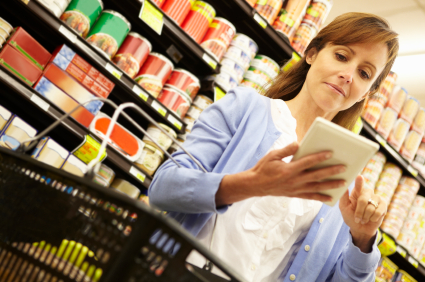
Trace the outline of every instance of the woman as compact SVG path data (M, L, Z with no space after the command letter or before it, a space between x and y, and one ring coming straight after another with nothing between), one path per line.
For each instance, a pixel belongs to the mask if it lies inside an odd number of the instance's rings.
M203 112L184 145L210 173L204 173L180 150L173 155L183 168L179 168L169 160L158 170L149 191L150 199L153 204L167 211L220 258L244 276L247 281L374 281L374 274L380 255L375 243L377 230L386 212L387 204L371 190L363 189L363 180L360 175L335 207L322 205L331 198L319 192L346 185L342 180L320 181L345 170L344 166L333 166L314 171L308 169L332 156L330 152L322 152L291 162L290 158L297 151L298 145L316 117L321 116L348 129L352 128L362 109L368 96L375 94L390 70L398 51L397 35L384 20L372 14L348 13L337 18L320 32L309 45L302 60L288 72L279 75L263 96L248 88L234 88L222 99ZM206 260L193 256L189 261L202 267Z

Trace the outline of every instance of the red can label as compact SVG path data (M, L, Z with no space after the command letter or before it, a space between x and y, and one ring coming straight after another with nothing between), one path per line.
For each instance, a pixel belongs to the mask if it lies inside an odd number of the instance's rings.
M135 80L139 85L147 91L154 97L157 98L160 93L162 89L163 85L161 81L158 77L151 75L141 75L137 77L136 76Z
M226 20L219 18L215 18L210 25L208 30L203 40L202 41L201 45L204 49L208 50L213 54L214 54L218 61L222 59L234 36L236 32L236 30L232 24Z
M192 75L191 76L188 72L181 70L174 70L171 75L170 79L167 81L166 85L170 85L177 88L182 91L189 95L192 99L194 99L198 92L200 87L199 81Z
M190 102L189 97L187 97L182 92L181 94L179 90L170 88L164 88L160 95L159 94L158 100L162 103L168 108L173 111L182 118L185 116L190 106Z
M215 10L212 6L205 2L201 1L196 1L194 5L186 18L181 26L184 31L190 36L198 43L200 43L207 32L208 28L216 14Z
M194 2L193 0L167 0L164 5L163 4L162 10L179 25L181 25L190 11L192 6Z

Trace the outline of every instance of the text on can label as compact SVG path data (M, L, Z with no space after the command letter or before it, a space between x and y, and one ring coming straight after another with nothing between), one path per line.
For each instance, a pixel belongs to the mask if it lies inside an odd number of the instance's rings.
M206 53L204 53L202 58L203 58L204 61L208 63L211 67L212 68L215 70L217 66L217 62L210 56Z
M148 101L148 97L150 96L137 85L134 85L132 89L135 94L141 98L146 102Z
M154 100L151 105L152 105L153 108L163 116L165 117L166 113L167 113L166 109L163 108L158 102Z
M143 21L156 32L160 35L161 35L163 27L163 13L157 8L148 1L145 0L142 5L142 6L141 10L139 14L139 18Z
M74 155L82 161L87 164L88 164L93 160L96 158L100 151L101 145L98 141L91 136L86 134L85 139L81 145L76 149L74 150L73 155ZM105 159L107 155L106 151L104 148L101 157L99 161L101 161Z
M264 30L267 26L267 22L257 13L255 13L254 17L253 17L255 21L257 21L262 28L263 26Z
M30 99L30 100L38 106L45 111L49 111L48 110L50 106L49 104L35 94L33 94Z
M109 63L107 63L105 67L111 74L113 74L116 78L121 79L122 75L122 72L120 71L115 67Z
M142 182L144 182L146 178L146 175L137 169L136 169L133 165L130 169L129 173L134 176Z
M181 122L174 117L173 115L169 115L167 119L177 128L180 130L181 130L182 126L182 122Z
M59 32L60 32L73 43L75 43L77 39L77 35L75 34L67 28L65 26L61 25L59 28Z

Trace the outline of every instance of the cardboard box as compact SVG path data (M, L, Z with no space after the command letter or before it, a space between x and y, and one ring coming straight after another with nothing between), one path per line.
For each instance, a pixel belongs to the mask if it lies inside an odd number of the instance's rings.
M0 135L1 133L7 124L10 119L12 115L12 113L5 108L0 105Z
M7 43L12 46L18 51L26 57L36 66L42 71L48 63L52 55L39 43L31 36L21 27L17 27L12 33Z
M82 161L75 156L71 154L70 154L65 162L61 168L61 169L77 176L84 177L88 170L88 166Z
M45 97L65 112L69 112L79 105L79 103L73 99L46 78L43 75L34 87L41 95ZM70 115L77 121L83 125L88 128L95 116L84 107L80 106L80 107Z
M16 76L26 83L32 87L42 74L42 71L28 60L24 55L9 45L6 45L3 49L0 54L0 63Z
M52 139L49 137L43 137L40 141L37 146L34 150L31 156L33 158L39 160L39 161L52 166L56 168L61 168L65 161L69 155L69 152Z
M15 150L19 147L22 142L26 141L31 138L32 138L37 134L37 130L32 127L16 115L13 115L0 136L0 146L11 149L11 150Z
M53 53L51 62L55 58L58 53L65 58L69 62L71 62L83 71L90 77L100 84L103 88L107 90L108 96L114 88L115 84L107 78L96 69L88 63L71 49L65 44L58 47ZM107 96L102 97L107 99Z
M97 97L91 93L77 81L71 77L71 75L67 73L60 68L54 64L49 64L46 68L43 76L47 78L51 82L75 100L81 104L87 102ZM85 108L95 115L99 112L101 107L103 106L103 102L96 100L83 105Z

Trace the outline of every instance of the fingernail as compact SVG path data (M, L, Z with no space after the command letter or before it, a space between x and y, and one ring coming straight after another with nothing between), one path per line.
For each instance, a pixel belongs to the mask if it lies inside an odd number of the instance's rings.
M329 152L324 156L328 159L330 159L332 157L332 153Z
M361 218L356 217L355 219L355 223L359 223L361 219Z
M342 187L346 186L346 182L344 181L340 183L339 186L340 187Z

